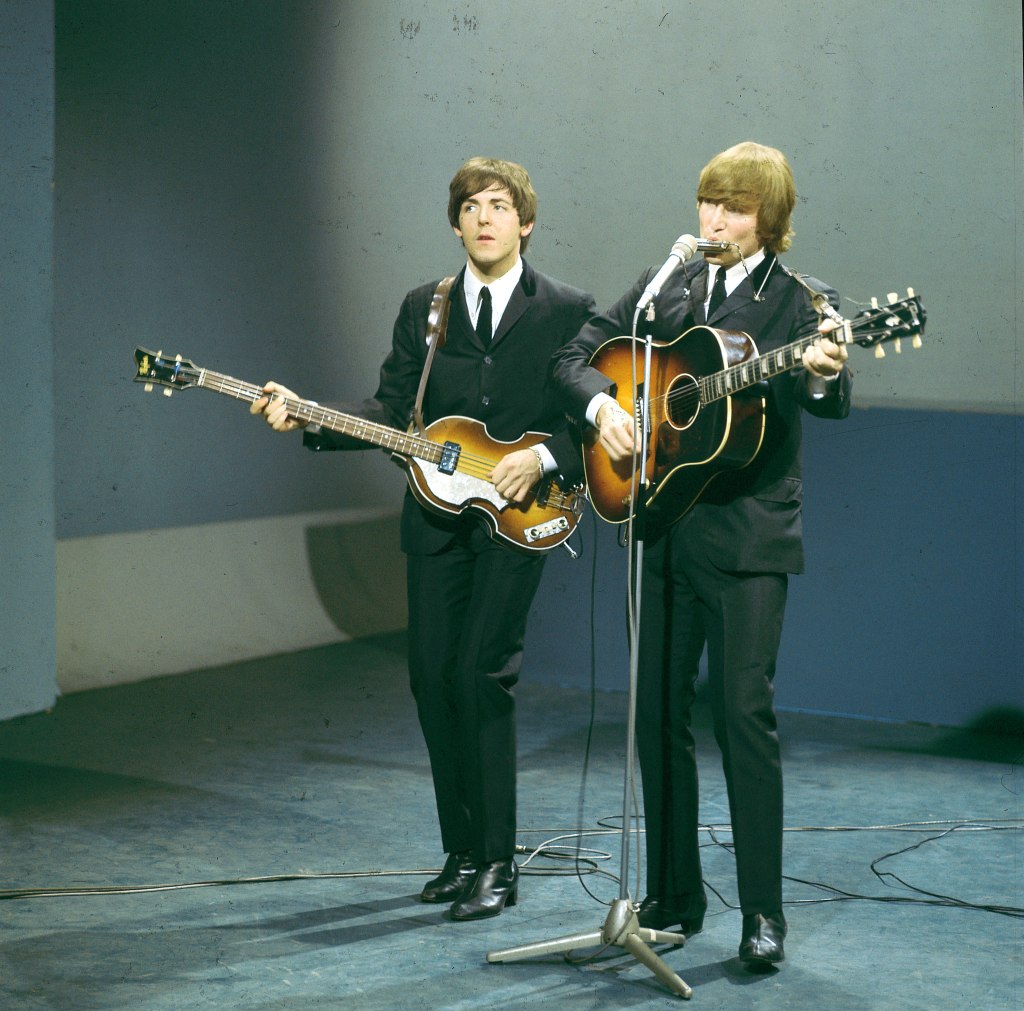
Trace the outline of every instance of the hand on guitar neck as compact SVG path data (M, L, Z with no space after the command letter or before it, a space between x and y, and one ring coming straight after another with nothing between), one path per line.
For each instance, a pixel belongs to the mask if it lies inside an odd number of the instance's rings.
M830 319L824 319L819 327L823 335L822 339L811 345L802 354L802 365L810 375L826 380L834 379L842 370L848 358L848 347L844 344L837 344L827 338L827 334L838 327L839 323Z
M263 389L269 396L255 401L250 407L250 413L254 415L263 414L267 423L277 432L291 432L305 427L309 422L301 421L288 413L286 400L299 400L296 394L287 388L272 381L264 384Z

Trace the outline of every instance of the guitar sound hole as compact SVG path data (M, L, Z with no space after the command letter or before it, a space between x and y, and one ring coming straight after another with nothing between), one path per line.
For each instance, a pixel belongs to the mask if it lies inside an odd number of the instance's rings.
M673 426L680 429L688 428L695 419L700 407L700 396L697 380L691 375L679 375L671 384L666 395L667 415L668 419Z

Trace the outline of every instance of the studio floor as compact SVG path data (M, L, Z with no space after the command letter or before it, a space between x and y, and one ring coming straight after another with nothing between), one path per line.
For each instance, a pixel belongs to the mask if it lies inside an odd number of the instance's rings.
M66 697L51 712L0 723L0 1007L21 1009L332 1008L656 1008L680 1003L645 967L617 947L490 964L488 952L600 929L619 888L626 695L586 690L542 687L525 678L519 688L519 840L524 877L518 905L492 920L457 924L416 896L441 859L429 772L404 674L404 637L391 635ZM713 892L705 929L683 946L654 949L693 990L689 1006L715 1008L1018 1008L1024 1001L1024 774L1020 737L782 713L786 781L787 959L779 971L750 975L736 959L739 929L725 792L705 711L699 715L706 881ZM628 894L642 897L633 869Z

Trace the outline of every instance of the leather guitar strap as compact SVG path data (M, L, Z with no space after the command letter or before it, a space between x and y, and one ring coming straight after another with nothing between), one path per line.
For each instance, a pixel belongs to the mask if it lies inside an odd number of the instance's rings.
M413 419L410 423L409 432L418 431L421 435L426 433L422 415L422 407L429 375L435 353L445 343L450 305L449 294L455 280L455 276L444 277L438 285L431 301L428 317L428 324L426 338L428 349L421 376L413 412Z
M808 292L813 307L820 317L827 317L840 325L844 325L848 322L832 307L824 293L816 290L805 280L806 275L802 275L779 263L782 270Z

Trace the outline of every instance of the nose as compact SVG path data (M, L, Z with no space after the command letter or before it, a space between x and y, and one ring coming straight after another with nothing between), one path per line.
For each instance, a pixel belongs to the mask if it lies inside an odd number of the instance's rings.
M714 205L705 204L707 224L710 229L715 230L722 228L724 220L724 212L723 205L719 203Z
M490 214L490 209L486 203L480 204L480 206L477 218L479 224L483 224L489 222Z

